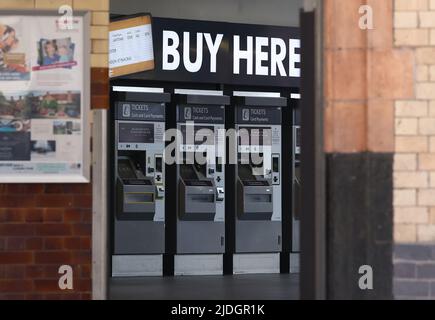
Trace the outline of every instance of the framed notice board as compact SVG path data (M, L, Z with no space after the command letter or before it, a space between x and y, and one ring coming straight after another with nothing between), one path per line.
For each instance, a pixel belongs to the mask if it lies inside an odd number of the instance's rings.
M89 13L74 11L74 16L67 20L56 11L0 11L0 183L69 183L90 182L90 131L88 119L90 100L90 67L89 63L90 53L90 20Z
M115 77L138 72L150 70L154 69L154 56L153 47L152 28L151 24L152 20L150 13L139 16L115 21L110 23L109 31L109 73L110 77Z

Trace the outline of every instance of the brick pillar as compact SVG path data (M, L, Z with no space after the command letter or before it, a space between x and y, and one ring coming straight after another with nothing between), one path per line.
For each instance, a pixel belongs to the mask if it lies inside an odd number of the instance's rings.
M394 145L394 100L399 99L407 99L413 96L413 51L393 48L393 0L359 0L325 0L324 51L324 59L325 151L327 155L327 171L328 265L328 298L392 298L392 251L393 247L392 172ZM358 270L361 265L369 265L373 267L374 281L374 290L362 291L358 285ZM362 30L359 26L359 8L364 5L369 5L373 10L374 30Z

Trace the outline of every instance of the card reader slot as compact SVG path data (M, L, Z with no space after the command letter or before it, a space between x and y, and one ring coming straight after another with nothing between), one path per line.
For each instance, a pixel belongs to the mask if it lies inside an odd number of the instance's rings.
M163 160L161 155L159 155L155 157L155 169L156 173L160 173L164 172L162 171L163 163L162 165Z

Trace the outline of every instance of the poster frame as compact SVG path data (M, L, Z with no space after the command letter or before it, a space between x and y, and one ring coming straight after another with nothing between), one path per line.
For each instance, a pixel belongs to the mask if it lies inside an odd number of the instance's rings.
M82 132L81 165L82 169L80 174L64 174L60 173L50 174L19 174L15 175L7 174L0 174L0 183L89 183L91 170L90 129L90 105L91 101L90 97L91 75L90 69L91 49L91 11L73 10L73 17L81 17L83 20L83 29L81 33L81 37L83 42L83 58L82 65L80 69L83 76L83 86L81 89L81 112L82 116L81 123ZM0 16L30 16L34 17L55 16L61 17L62 14L55 10L27 10L0 10Z

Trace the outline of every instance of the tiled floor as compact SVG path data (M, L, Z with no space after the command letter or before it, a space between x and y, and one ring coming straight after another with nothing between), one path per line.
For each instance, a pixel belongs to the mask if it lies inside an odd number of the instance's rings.
M277 274L257 275L209 276L189 276L167 277L115 278L110 278L110 290L109 295L110 299L167 300L235 300L253 300L257 299L272 300L293 300L298 299L299 293L299 276L295 274Z

